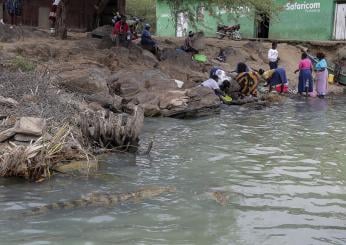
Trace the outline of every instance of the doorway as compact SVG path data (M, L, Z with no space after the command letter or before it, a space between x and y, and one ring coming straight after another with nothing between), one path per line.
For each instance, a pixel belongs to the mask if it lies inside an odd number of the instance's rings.
M257 30L256 37L259 38L269 38L270 19L266 13L258 13L256 17L256 24Z
M346 40L346 3L337 3L336 6L335 14L334 31L334 38L337 40Z
M179 37L185 37L187 35L188 29L188 14L185 12L181 12L177 14L177 19L176 23L177 25L176 32L176 36Z

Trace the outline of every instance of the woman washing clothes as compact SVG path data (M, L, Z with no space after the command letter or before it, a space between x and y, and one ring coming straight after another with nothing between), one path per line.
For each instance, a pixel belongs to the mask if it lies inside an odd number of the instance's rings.
M270 91L271 93L273 85L274 86L278 88L276 90L280 93L288 92L288 82L286 74L286 70L283 68L275 68L277 69L273 69L266 71L265 71L262 69L259 70L259 74L266 80L269 85L269 93Z
M203 82L200 86L205 87L206 87L213 90L214 92L220 99L222 101L225 103L229 103L228 102L226 99L226 95L225 91L230 87L230 82L227 80L225 80L221 82L219 82L220 78L219 77L216 73L216 71L212 71L211 70L209 79Z
M296 74L299 70L299 77L298 92L301 96L304 91L308 96L308 93L312 93L313 91L313 83L312 70L313 68L311 60L308 57L306 53L303 53L301 57L301 61L299 62L299 66L297 70L295 72Z
M245 63L238 63L236 71L238 75L236 76L235 80L237 81L241 88L240 92L242 97L250 96L257 97L258 92L257 89L259 82L259 76L257 72L253 71L251 71Z
M318 53L317 54L317 59L319 60L315 67L316 77L316 86L317 96L320 98L324 98L325 94L326 95L328 87L328 76L327 61L326 61L324 53L320 52Z

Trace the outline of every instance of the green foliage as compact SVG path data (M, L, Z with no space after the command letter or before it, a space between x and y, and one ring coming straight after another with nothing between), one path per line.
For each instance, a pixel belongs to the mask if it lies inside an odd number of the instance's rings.
M161 0L166 2L169 6L175 17L178 12L186 12L192 24L193 23L197 22L196 15L198 11L198 8L203 7L212 15L217 15L217 9L221 8L227 11L231 11L237 15L244 13L244 8L250 8L254 14L255 10L257 12L266 14L268 17L273 18L283 7L279 5L273 0L218 0Z
M139 17L144 18L146 23L150 23L153 28L153 31L155 31L156 21L156 0L127 0L126 3L126 11L128 15L138 16Z
M34 63L27 59L21 56L16 56L15 58L11 60L10 65L12 69L19 70L23 72L30 72L35 70L36 66Z

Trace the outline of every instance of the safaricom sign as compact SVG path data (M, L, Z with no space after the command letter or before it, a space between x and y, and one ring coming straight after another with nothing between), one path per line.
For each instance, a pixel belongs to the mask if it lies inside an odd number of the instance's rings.
M292 11L303 10L307 12L320 12L321 7L321 3L319 2L308 3L304 2L305 3L300 3L294 2L296 3L287 3L286 6L286 10L288 11Z

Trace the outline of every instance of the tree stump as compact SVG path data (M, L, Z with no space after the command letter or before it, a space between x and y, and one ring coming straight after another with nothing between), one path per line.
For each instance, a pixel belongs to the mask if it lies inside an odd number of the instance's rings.
M131 114L122 113L116 114L112 112L106 113L90 111L87 111L81 114L80 119L81 132L86 142L84 143L90 146L95 147L111 149L122 151L136 152L138 150L139 136L140 135L144 120L144 112L141 107L135 106L133 109Z

